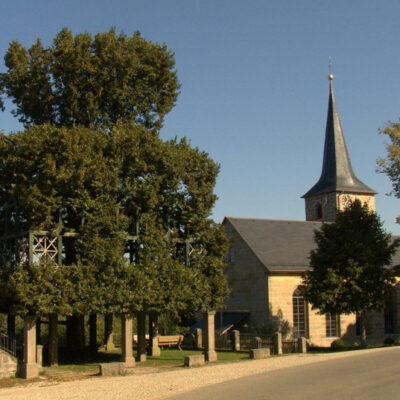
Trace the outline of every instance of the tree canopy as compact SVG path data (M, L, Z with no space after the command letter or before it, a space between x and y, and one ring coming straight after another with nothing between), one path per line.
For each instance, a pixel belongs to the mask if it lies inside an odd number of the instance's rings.
M378 171L384 173L388 176L392 183L393 193L397 198L400 198L400 122L396 122L388 121L386 127L379 130L380 133L386 135L389 140L386 146L387 153L387 157L378 159ZM397 222L400 223L400 217L397 217Z
M0 74L0 108L4 109L4 98L11 98L16 107L13 112L25 126L25 131L6 135L0 132L0 237L12 237L9 242L2 240L4 259L27 243L16 239L21 233L34 230L45 231L50 235L63 235L61 268L51 259L43 259L38 266L19 256L0 270L0 307L17 314L127 313L140 311L153 312L197 312L218 307L229 291L222 270L227 243L222 227L211 220L210 215L217 196L213 192L219 167L206 153L192 147L186 139L162 141L158 133L165 116L175 104L179 91L174 55L166 46L152 43L142 38L138 32L130 36L112 30L92 36L87 33L75 35L65 28L55 36L52 46L44 47L39 38L28 50L16 41L11 43L5 57L7 72ZM188 266L188 249L191 254Z
M1 302L12 306L15 313L117 313L143 311L196 311L214 308L220 305L228 290L222 270L227 241L222 229L209 218L216 197L213 191L219 167L206 153L191 147L185 139L162 141L155 132L131 122L117 124L106 129L80 127L60 128L49 125L32 126L23 132L0 136L0 216L1 220L0 237L4 234L5 223L12 224L21 232L31 229L38 229L56 233L61 221L63 231L79 233L76 239L65 239L63 268L47 263L41 270L35 266L24 264L2 270ZM130 260L125 257L126 237L136 235L136 260ZM190 266L185 266L185 241L189 240L193 250L190 259ZM7 214L10 204L14 213L11 221ZM140 229L136 233L138 218Z
M349 207L337 213L336 221L332 223L324 223L320 230L315 230L315 240L317 248L310 253L310 264L311 270L305 274L301 288L306 299L311 303L312 307L320 310L322 314L329 313L333 315L342 314L359 313L362 337L362 342L366 340L365 322L366 312L376 309L381 309L385 303L385 294L389 293L395 281L393 272L389 267L393 255L400 244L399 240L392 240L391 235L384 231L379 216L373 211L369 210L366 204L362 205L359 200L355 200Z
M49 123L58 127L77 125L89 126L93 124L102 126L119 121L133 121L148 128L161 128L165 115L171 110L176 101L180 87L175 69L174 54L164 45L155 44L142 38L138 31L129 37L123 33L117 35L115 29L92 36L88 33L74 35L65 27L56 36L51 46L45 48L39 38L28 50L17 41L12 41L5 56L7 72L0 74L0 108L4 109L4 95L11 98L16 107L13 112L24 125Z

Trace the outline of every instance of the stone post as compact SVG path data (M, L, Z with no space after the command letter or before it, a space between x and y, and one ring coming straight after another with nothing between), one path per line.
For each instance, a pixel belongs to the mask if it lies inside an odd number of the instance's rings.
M202 349L203 345L203 334L202 329L198 328L196 329L195 330L195 337L196 347L198 350Z
M36 360L36 316L27 316L24 320L24 347L23 360L21 372L23 378L27 379L31 379L37 377L39 373L39 369Z
M111 314L106 314L104 318L104 341L105 347L107 351L111 351L115 349L114 343L113 340L113 315Z
M143 312L139 312L141 313L137 313L137 335L138 333L137 354L136 361L141 362L147 361L146 360L146 314Z
M97 315L95 314L90 314L89 319L89 325L90 329L89 342L90 349L95 352L96 350L97 352Z
M148 354L151 356L156 356L154 357L160 356L161 352L160 353L160 348L158 344L158 338L159 334L158 329L158 315L155 313L151 313L149 316L149 349Z
M233 330L232 333L232 347L233 351L240 351L240 332L237 330Z
M260 337L254 337L253 340L253 348L257 349L262 347L262 341Z
M133 338L132 329L132 317L126 314L121 316L121 326L122 356L121 360L127 368L131 368L135 367L135 359L133 358L132 343L132 336Z
M215 311L209 311L203 314L205 334L204 353L206 361L212 362L217 360L217 354L215 350Z
M273 337L274 353L278 355L282 355L283 354L282 335L280 332L276 332Z
M307 353L307 344L306 339L305 337L302 337L298 338L298 352L301 353Z
M41 345L36 345L36 362L39 368L41 368L43 365L43 346Z
M57 366L58 364L58 315L56 314L52 314L50 315L49 316L49 356L48 354L49 361L49 365L52 366Z

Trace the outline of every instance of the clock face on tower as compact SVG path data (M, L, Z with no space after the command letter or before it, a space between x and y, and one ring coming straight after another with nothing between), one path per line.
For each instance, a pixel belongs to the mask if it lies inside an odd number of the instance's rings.
M351 203L351 197L348 195L342 195L341 198L342 206L344 207L348 207Z

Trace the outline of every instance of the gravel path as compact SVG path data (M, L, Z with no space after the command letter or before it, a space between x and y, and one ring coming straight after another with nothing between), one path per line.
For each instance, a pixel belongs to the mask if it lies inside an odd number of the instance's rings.
M82 400L156 400L163 399L175 393L187 391L208 385L274 370L295 366L299 366L331 359L362 355L364 352L391 351L391 348L380 348L378 349L365 350L327 354L297 354L260 360L253 360L231 363L220 364L190 369L181 368L163 372L135 375L122 377L100 378L95 378L78 381L56 383L42 382L33 383L27 386L4 389L0 389L0 400L73 400L77 399Z

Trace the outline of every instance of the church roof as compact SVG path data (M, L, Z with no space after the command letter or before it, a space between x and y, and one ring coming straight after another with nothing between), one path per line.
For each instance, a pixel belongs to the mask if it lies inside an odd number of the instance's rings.
M272 273L300 273L310 270L309 263L309 257L311 250L315 249L316 245L314 239L314 231L321 228L322 222L312 221L304 221L282 220L247 218L225 217L224 222L228 221L246 243L266 269ZM391 267L400 266L400 249L392 256ZM393 240L400 237L400 236L392 236Z
M376 194L376 192L358 179L355 174L352 168L337 109L332 86L333 75L330 75L330 89L327 118L322 172L318 182L302 197L307 198L318 194L336 191L352 192L370 194Z
M314 230L320 229L322 223L314 221L299 221L245 218L226 217L225 220L228 220L241 237L268 271L273 272L300 272L309 270L309 258L310 251L316 247L314 240Z

